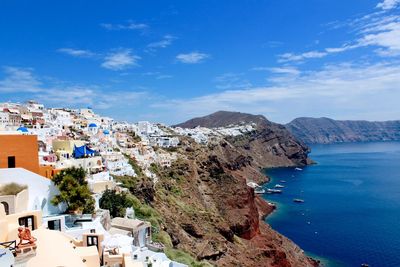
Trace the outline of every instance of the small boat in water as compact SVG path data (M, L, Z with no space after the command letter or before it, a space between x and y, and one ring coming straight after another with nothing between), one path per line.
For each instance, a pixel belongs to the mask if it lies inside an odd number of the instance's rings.
M270 194L278 194L282 193L282 190L277 189L273 189L267 188L267 193Z
M298 198L294 199L293 198L293 202L298 203L302 203L306 202L302 199L296 199Z
M278 184L277 185L276 183L275 188L284 188L285 186Z
M304 170L298 167L296 167L295 170L297 171L301 171Z
M280 183L286 183L286 181L284 180L280 180Z
M265 194L265 189L264 189L260 187L256 188L254 190L255 195L256 194Z
M369 264L364 263L360 265L362 266L360 267L369 267Z

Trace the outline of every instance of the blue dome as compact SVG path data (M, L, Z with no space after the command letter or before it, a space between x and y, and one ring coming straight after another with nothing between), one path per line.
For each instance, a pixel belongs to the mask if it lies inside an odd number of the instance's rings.
M103 134L108 135L110 134L109 130L105 130L104 129Z
M98 126L94 123L93 123L89 124L90 129L91 128L94 128Z
M16 130L21 132L24 133L28 133L29 132L27 128L25 127L20 127Z

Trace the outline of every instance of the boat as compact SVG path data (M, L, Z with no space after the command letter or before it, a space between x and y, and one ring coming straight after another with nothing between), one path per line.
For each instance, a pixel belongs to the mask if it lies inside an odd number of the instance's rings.
M275 188L284 188L285 186L278 184L277 185L276 183Z
M360 265L362 266L360 267L369 267L369 264L364 263Z
M265 189L261 188L255 188L254 191L256 194L265 194Z
M297 171L302 171L304 169L297 167L294 169Z
M267 193L270 194L278 194L282 193L282 190L274 189L267 188Z
M302 199L296 199L298 198L294 199L293 198L293 202L298 203L302 203L306 202Z
M280 180L281 183L286 183L286 181L284 180Z

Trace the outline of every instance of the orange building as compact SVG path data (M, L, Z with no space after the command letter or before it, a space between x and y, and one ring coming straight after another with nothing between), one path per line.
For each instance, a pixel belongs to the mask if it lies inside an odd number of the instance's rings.
M48 178L52 177L52 168L47 166L43 166L43 167L39 165L38 147L37 135L0 135L0 168L23 168L30 171Z

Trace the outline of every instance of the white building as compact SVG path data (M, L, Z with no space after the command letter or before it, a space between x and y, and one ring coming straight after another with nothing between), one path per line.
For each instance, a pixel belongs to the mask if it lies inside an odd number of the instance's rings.
M150 122L146 121L139 121L138 124L138 130L140 135L143 135L147 136L155 133L155 128Z
M0 128L4 129L5 128L9 125L9 114L6 112L0 111Z
M6 203L10 206L14 206L23 205L18 203L24 202L22 198L28 198L27 205L26 207L21 207L18 209L27 210L42 210L43 215L56 214L63 212L63 206L54 206L50 203L52 198L59 193L58 189L54 185L52 181L46 178L22 168L10 168L8 169L0 169L0 185L15 183L22 185L26 185L28 193L25 195L16 196L15 203Z

